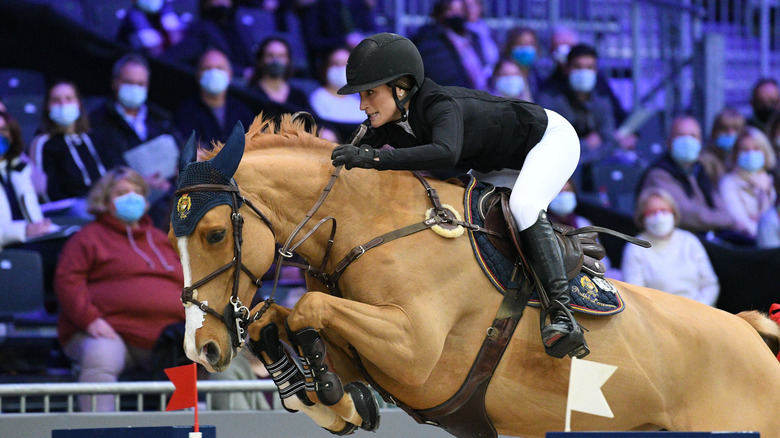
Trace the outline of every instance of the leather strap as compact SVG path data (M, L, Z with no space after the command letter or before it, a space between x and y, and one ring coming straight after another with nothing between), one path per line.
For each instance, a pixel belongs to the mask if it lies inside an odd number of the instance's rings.
M531 282L525 277L518 282L521 269L516 265L504 296L492 325L487 329L486 336L478 354L462 386L450 399L438 406L422 410L415 410L395 398L378 384L367 372L356 350L350 346L355 364L372 387L389 403L395 404L419 423L437 426L460 438L483 437L497 438L497 433L486 413L484 397L491 378L509 343L531 295Z

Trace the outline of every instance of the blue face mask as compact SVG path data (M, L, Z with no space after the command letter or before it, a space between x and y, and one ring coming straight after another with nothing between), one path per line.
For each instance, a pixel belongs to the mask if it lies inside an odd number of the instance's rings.
M223 92L228 88L230 81L230 77L226 71L214 68L203 72L200 81L201 86L208 94L219 94Z
M164 2L163 0L137 0L136 4L138 8L150 14L155 14L161 10Z
M719 134L715 139L715 145L719 148L724 151L730 151L733 147L737 138L737 134Z
M10 141L7 137L0 135L0 158L4 157L10 147Z
M679 164L685 165L693 163L698 159L701 148L701 141L692 136L686 135L674 138L672 142L671 153L672 158Z
M551 212L560 217L565 217L572 213L575 209L577 204L576 195L572 192L566 191L562 191L555 197L548 207Z
M147 100L147 88L143 86L135 84L121 84L118 90L118 99L123 106L133 109L140 107Z
M528 67L532 65L535 61L537 53L536 48L532 46L524 45L518 45L513 48L512 52L512 56L515 61L519 64L523 66Z
M744 151L739 153L737 159L737 163L740 168L748 172L755 172L760 170L764 168L765 164L765 158L763 152L759 150L753 150L749 151Z
M583 93L589 93L594 89L597 77L596 71L589 69L575 69L570 72L569 77L569 81L571 88L575 91Z
M134 192L130 192L114 199L113 203L116 210L116 217L125 222L130 223L138 221L143 215L146 209L146 199L140 194Z

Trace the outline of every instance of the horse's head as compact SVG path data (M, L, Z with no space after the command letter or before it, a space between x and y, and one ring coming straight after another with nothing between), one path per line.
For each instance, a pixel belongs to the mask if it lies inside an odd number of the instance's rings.
M184 348L188 358L203 365L210 371L224 371L242 346L249 315L249 305L259 285L259 277L270 267L273 258L274 236L270 221L241 194L234 177L243 156L245 140L243 127L239 122L222 148L206 161L195 161L197 149L194 131L183 150L171 226L170 239L178 251L183 265L185 282L182 298L185 307L186 323ZM253 245L242 245L244 236L251 239ZM240 208L246 204L252 209Z

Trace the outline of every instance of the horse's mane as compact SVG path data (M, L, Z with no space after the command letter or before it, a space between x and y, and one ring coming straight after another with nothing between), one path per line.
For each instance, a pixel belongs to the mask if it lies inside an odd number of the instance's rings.
M305 149L316 148L333 148L333 143L314 135L306 129L305 122L302 118L294 119L291 114L283 114L278 124L273 118L267 117L261 112L254 120L248 131L245 151L278 148L301 148ZM224 146L223 142L213 141L213 149L198 149L198 161L204 161L213 158ZM315 124L312 128L312 132L318 132Z

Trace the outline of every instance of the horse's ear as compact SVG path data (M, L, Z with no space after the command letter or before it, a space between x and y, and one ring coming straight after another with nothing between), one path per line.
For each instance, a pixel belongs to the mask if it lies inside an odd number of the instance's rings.
M198 143L196 140L196 133L193 129L192 133L182 149L182 152L179 159L179 172L181 173L185 167L196 159Z
M233 176L242 158L245 145L245 132L242 122L238 121L233 129L224 146L215 157L210 160L211 165L218 170L224 175L228 177Z

